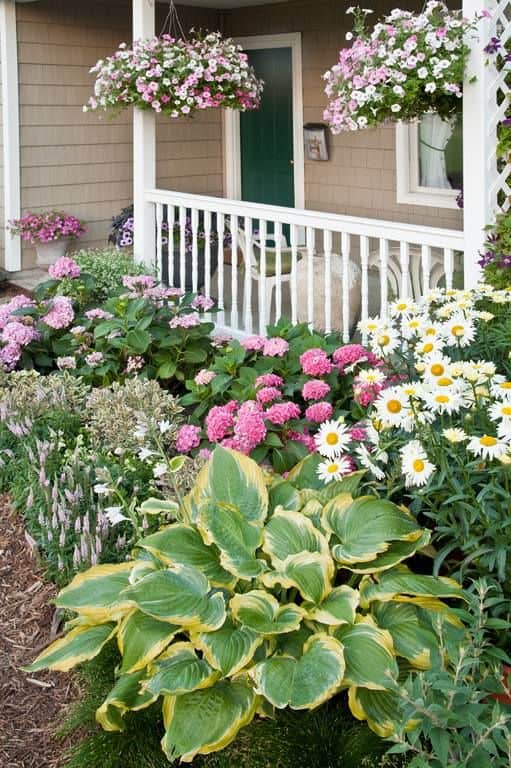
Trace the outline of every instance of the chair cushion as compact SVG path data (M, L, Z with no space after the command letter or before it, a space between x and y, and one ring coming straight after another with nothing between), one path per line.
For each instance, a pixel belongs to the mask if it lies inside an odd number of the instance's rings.
M275 277L277 273L276 270L276 249L266 247L266 277ZM286 275L290 274L292 269L292 248L281 248L281 274ZM254 257L259 268L260 262L260 248L255 244L253 249ZM304 252L298 249L297 254L297 261L301 259Z

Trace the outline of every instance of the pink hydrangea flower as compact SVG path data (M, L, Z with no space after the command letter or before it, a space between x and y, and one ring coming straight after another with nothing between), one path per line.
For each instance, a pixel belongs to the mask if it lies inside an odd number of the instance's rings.
M274 401L280 398L282 394L280 390L275 387L262 387L257 393L256 398L258 402L264 405Z
M48 274L54 279L58 279L69 278L73 279L79 277L81 273L81 269L74 259L64 256L48 267Z
M321 376L329 374L332 369L332 365L325 351L319 348L312 348L303 353L300 357L300 363L305 374L312 376Z
M144 367L145 363L144 357L141 355L136 355L132 356L129 356L126 364L125 373L129 375L136 373Z
M113 318L114 316L113 314L104 310L100 308L95 308L85 312L85 316L90 320L100 319L103 320L108 320Z
M150 275L138 275L134 276L123 276L122 281L123 286L133 291L142 291L145 289L149 289L155 287L155 278Z
M2 341L22 347L26 346L40 337L39 332L31 326L28 326L14 319L5 325L1 335Z
M288 438L295 441L299 442L306 446L310 453L316 452L316 444L313 436L310 435L306 429L302 432L294 431L290 431L288 434Z
M299 418L300 414L300 409L298 405L291 402L281 403L272 405L265 413L265 418L272 423L276 425L283 425L290 420Z
M302 396L304 400L322 400L329 393L331 389L327 382L325 382L319 379L314 379L305 383L302 389Z
M212 451L206 448L202 448L197 455L199 459L204 460L208 460L210 459L212 455Z
M332 356L334 362L339 368L341 372L347 367L358 362L367 360L368 352L362 345L356 344L348 344L335 350Z
M198 426L190 425L183 425L179 431L176 440L176 448L179 453L187 453L193 449L198 447L200 443L200 435L201 431Z
M45 324L54 329L63 329L68 327L74 320L74 313L71 299L65 296L56 296L52 301L52 306L45 316L41 318Z
M247 351L261 351L265 345L266 339L262 336L257 335L253 335L242 339L240 343L243 348Z
M25 307L31 307L35 306L35 302L23 294L15 296L7 303L0 305L0 329L2 329L10 319L12 312Z
M181 328L183 329L187 329L198 326L201 322L199 318L196 314L185 314L187 315L176 316L170 320L169 325L171 329Z
M238 412L234 429L234 438L238 443L240 451L247 455L265 439L267 433L267 429L264 420L264 415L260 405L254 401L246 401L241 406Z
M208 439L212 442L219 442L225 438L230 430L234 425L234 420L233 409L226 406L214 406L209 412L206 417L206 428Z
M56 360L57 367L61 370L76 369L76 359L72 356L65 356L63 357L58 357Z
M267 373L269 374L264 374L256 378L255 383L256 388L261 386L270 387L280 387L284 384L284 380L279 376L272 373Z
M195 296L190 305L195 309L199 309L204 311L208 311L210 309L214 306L214 300L205 296L199 294Z
M209 384L216 376L216 372L205 369L201 369L197 374L194 379L195 384L199 386L205 386Z
M99 365L104 361L104 355L100 352L93 352L85 356L85 361L87 365L91 367L95 367Z
M286 340L279 337L274 337L276 338L271 338L265 341L263 348L263 355L271 357L283 357L287 352L289 348L289 344Z
M333 408L331 404L325 401L321 402L318 402L311 405L305 410L305 417L310 421L317 423L321 423L330 419L331 419L333 412Z
M5 370L10 371L15 368L21 357L21 348L16 344L8 344L0 349L0 364Z

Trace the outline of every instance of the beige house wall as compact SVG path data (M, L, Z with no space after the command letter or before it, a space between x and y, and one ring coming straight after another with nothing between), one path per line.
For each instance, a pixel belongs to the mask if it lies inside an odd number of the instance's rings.
M0 268L4 263L5 256L4 251L4 246L6 233L2 224L5 215L4 208L4 197L3 182L4 176L3 153L3 120L2 97L1 85L2 81L1 67L0 69ZM0 46L0 61L3 54Z
M330 137L330 160L326 162L305 161L305 199L307 208L343 214L460 229L462 225L462 213L457 210L397 204L396 197L395 127L390 126L377 129L346 133ZM350 30L351 16L346 16L347 3L336 0L296 0L292 2L226 11L223 16L225 34L240 36L300 32L302 37L304 122L321 122L326 99L323 89L322 74L336 62L339 49L345 45L345 33ZM395 0L377 0L369 4L377 17L391 10L396 5ZM408 0L405 7L412 8L414 3ZM418 9L423 5L420 1L416 3Z

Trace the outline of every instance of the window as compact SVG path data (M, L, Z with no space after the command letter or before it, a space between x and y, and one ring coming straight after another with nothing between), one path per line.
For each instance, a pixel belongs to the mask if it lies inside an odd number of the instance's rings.
M396 128L397 184L397 202L411 204L450 208L457 208L456 199L462 186L463 177L462 120L460 114L448 122L443 120L437 115L432 113L424 116L420 121L408 124L398 124Z

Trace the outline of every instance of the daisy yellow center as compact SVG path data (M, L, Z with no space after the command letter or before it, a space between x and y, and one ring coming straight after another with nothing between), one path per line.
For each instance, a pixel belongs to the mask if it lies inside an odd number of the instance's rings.
M409 328L415 329L419 327L419 321L411 321L409 324Z
M507 390L511 390L511 382L503 382L500 386L502 389Z
M423 472L425 467L425 462L421 459L415 459L412 466L415 472Z
M445 368L442 364L438 363L431 365L431 374L434 376L442 376L445 370Z
M427 354L433 351L434 347L435 346L431 343L426 343L423 347L423 351Z
M327 467L327 472L333 474L337 472L339 468L338 464L332 464Z
M435 399L437 403L441 403L442 404L448 403L450 400L450 398L446 395L437 395Z
M511 416L511 406L504 406L501 411L501 413L505 416Z
M436 334L436 330L433 328L429 328L425 331L425 335L430 336L435 336Z
M326 437L326 443L331 446L336 445L339 441L338 435L335 433L328 433Z
M496 438L492 436L485 435L480 438L480 442L482 446L489 447L493 447L497 444L497 440Z
M451 334L456 337L460 337L464 334L464 330L463 326L459 325L454 325L451 330Z
M453 379L447 377L443 377L438 379L437 384L439 386L450 386L454 383Z
M383 347L388 345L390 342L390 337L387 335L381 335L378 339L378 344Z
M397 310L399 311L403 311L407 309L407 304L405 303L401 303L397 305Z
M397 400L389 400L387 406L388 411L393 414L398 414L402 410L402 406L400 402Z

